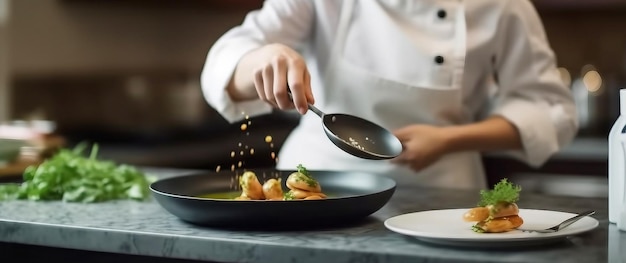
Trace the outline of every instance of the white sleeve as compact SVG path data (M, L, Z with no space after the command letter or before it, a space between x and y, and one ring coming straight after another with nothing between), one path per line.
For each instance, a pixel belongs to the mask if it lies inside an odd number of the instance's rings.
M520 132L523 145L522 151L512 151L507 153L535 167L542 165L555 153L561 149L573 139L578 129L578 122L573 97L569 88L565 86L556 67L556 60L544 31L543 25L533 5L527 0L507 1L508 5L500 22L498 45L495 60L495 67L499 89L495 98L495 106L491 114L502 116L512 122Z
M201 85L204 96L209 105L222 115L230 123L243 119L244 115L253 116L270 113L272 109L270 105L260 100L237 102L232 101L225 89L228 84L241 57L250 51L270 43L281 43L296 49L305 42L310 33L313 26L314 12L313 1L291 0L266 0L262 8L249 13L242 24L230 30L215 42L209 51L201 75Z

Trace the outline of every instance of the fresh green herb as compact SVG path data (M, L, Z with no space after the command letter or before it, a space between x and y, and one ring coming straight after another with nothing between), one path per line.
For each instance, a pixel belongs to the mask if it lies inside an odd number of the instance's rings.
M521 190L521 186L513 184L504 178L494 186L493 190L481 190L480 193L481 199L477 206L495 205L499 202L505 202L512 203L516 202L519 198L519 194Z
M110 161L102 161L97 159L98 144L93 145L89 157L85 157L81 154L87 145L81 143L73 149L62 149L53 156L39 165L26 168L23 174L23 184L8 184L0 185L0 200L22 199L35 200L61 200L69 202L82 202L87 203L121 199L146 200L149 196L149 184L153 179L137 169L128 165L118 165Z
M15 199L15 198L19 193L20 189L20 185L18 184L3 184L5 185L0 185L0 200Z
M295 198L294 194L291 190L283 194L284 198L282 199L287 200L294 200Z
M316 187L318 184L318 182L314 179L306 168L301 164L300 163L297 167L297 172L303 175L302 177L298 177L296 180L297 182L301 178L308 186L312 187Z
M477 225L472 225L471 229L473 232L480 233L484 233L484 230L480 227Z
M307 180L305 180L305 183L310 187L316 187L318 184L316 180L315 182L315 180L311 178L307 178Z
M300 163L297 167L297 172L298 172L308 177L312 177L311 176L306 168L301 164Z

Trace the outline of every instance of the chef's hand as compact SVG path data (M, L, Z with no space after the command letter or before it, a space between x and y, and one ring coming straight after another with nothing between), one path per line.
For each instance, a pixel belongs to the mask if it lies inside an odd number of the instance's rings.
M259 98L280 109L292 109L295 107L302 114L306 113L308 109L307 103L314 104L314 99L310 85L310 76L304 60L299 53L287 46L280 44L268 44L246 55L247 59L252 59L253 63L254 86ZM290 90L293 97L293 101L289 98L288 89Z
M395 163L407 165L412 169L418 172L432 164L447 152L447 142L448 142L444 129L435 126L414 124L394 131L394 135L396 135L403 145L403 152L391 161Z

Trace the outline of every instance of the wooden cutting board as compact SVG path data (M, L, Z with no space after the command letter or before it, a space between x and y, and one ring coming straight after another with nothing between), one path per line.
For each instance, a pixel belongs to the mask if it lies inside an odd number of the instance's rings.
M60 136L47 136L43 144L43 148L38 156L20 156L16 161L9 163L5 165L0 165L0 178L9 178L13 177L17 178L21 177L25 169L29 166L33 165L37 165L44 161L48 157L55 152L55 149L59 149L65 145L65 140Z
M13 177L17 178L21 177L25 169L29 166L38 164L38 162L28 162L23 161L19 162L9 163L10 164L4 166L0 166L0 178L8 178Z

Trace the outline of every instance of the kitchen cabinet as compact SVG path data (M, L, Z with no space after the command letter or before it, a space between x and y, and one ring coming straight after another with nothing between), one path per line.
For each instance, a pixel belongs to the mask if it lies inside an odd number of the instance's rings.
M626 1L622 0L531 0L535 5L539 11L547 10L554 11L561 11L565 10L574 11L589 11L592 9L612 10L621 9L626 9Z
M600 12L622 12L626 10L626 1L622 0L548 0L531 0L539 12L540 14L551 13L570 13L575 12L579 13Z
M250 10L260 8L263 4L264 0L174 0L61 0L68 4L98 4L155 7L191 7L206 8L228 10ZM567 9L572 10L606 9L626 8L626 1L622 0L531 0L538 9L561 10Z
M9 119L9 102L10 104L9 95L9 65L8 56L9 52L8 47L8 29L9 17L10 13L9 2L8 0L0 0L0 123Z
M133 7L139 7L150 8L154 7L175 8L193 7L194 8L207 8L219 10L249 10L256 9L262 6L264 0L61 0L66 4L78 4L101 5L111 5Z

